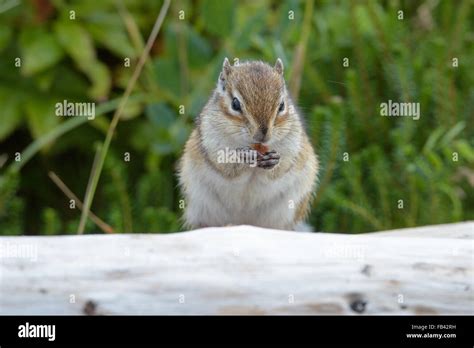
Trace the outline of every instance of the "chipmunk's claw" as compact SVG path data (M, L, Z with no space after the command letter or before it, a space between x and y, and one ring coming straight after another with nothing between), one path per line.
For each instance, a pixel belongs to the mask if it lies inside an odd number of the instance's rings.
M257 157L257 167L259 167L265 169L271 169L275 167L279 162L280 158L280 155L275 151L271 151L264 154L263 155L259 153Z

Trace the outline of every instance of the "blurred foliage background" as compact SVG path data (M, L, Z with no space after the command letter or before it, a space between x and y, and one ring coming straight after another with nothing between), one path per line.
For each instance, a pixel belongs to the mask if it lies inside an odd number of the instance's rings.
M91 210L118 232L166 232L180 230L180 210L175 167L193 123L216 83L223 58L258 59L273 63L280 56L284 62L286 79L307 121L308 132L320 157L322 170L310 221L316 230L352 233L474 219L474 21L473 0L379 1L174 0L160 33L116 131ZM82 201L97 145L103 142L113 113L125 89L163 1L133 0L86 0L76 1L54 0L2 0L0 4L0 235L76 233L80 213L47 175L52 170ZM62 100L96 102L96 118L90 122L84 117L56 117L53 106ZM421 119L380 117L380 103L389 101L420 102ZM85 228L88 233L102 231L90 221ZM130 162L123 161L125 152L130 153ZM344 58L349 58L349 66L343 66ZM453 66L453 58L458 58L459 66ZM19 56L22 66L14 66Z

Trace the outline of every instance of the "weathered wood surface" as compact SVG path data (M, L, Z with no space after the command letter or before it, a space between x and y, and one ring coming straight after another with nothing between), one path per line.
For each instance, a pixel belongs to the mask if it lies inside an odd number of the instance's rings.
M474 314L474 222L468 222L359 235L285 232L245 226L203 229L179 234L101 235L41 237L0 237L0 314L360 314Z

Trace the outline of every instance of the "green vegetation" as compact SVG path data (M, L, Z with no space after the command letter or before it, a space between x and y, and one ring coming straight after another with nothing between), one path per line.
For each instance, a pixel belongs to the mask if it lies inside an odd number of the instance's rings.
M180 230L180 197L176 185L175 166L194 121L216 83L223 58L258 59L273 63L278 56L284 61L286 80L307 120L308 132L320 157L322 170L310 222L317 230L353 233L474 219L474 2L470 0L450 1L288 1L183 0L173 1L147 62L126 106L111 143L97 188L91 210L117 232L166 232ZM163 1L130 0L76 1L52 0L34 0L20 3L6 1L0 8L0 235L77 233L81 210L70 208L70 200L47 175L51 170L83 201L95 153L103 143L113 115L130 79ZM56 117L55 104L64 100L75 102L96 102L96 117ZM390 101L420 103L421 118L380 116L380 104ZM86 225L86 233L102 231L89 220Z

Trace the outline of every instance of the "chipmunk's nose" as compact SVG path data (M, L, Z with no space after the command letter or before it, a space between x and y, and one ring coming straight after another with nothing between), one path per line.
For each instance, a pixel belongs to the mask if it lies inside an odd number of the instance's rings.
M254 140L261 143L265 142L267 139L268 127L264 126L261 126L254 136Z

